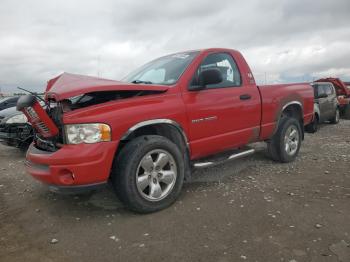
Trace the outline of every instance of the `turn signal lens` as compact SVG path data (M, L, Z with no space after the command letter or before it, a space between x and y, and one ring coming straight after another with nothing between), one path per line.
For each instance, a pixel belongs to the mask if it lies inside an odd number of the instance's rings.
M101 141L111 141L111 130L109 126L105 124L99 124L99 127L101 135Z

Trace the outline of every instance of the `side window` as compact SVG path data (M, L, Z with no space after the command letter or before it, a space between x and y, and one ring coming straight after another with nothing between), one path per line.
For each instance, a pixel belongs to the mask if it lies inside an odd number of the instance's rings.
M327 90L327 95L331 95L334 94L334 89L332 85L330 84L329 83Z
M330 85L325 84L326 85L322 85L322 88L323 92L322 93L327 95L328 97L332 92L329 86Z
M318 85L318 96L320 96L326 94L325 85L320 84L322 85Z
M232 56L226 53L214 53L216 54L211 54L206 57L202 62L192 80L191 85L194 86L199 84L199 74L204 70L211 68L217 68L221 72L223 79L222 83L217 84L207 85L206 88L215 88L232 87L241 85L241 76L238 68Z

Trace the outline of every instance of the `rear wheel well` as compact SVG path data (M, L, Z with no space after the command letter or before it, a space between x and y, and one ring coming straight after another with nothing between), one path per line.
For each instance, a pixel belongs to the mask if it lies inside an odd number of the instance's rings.
M286 116L294 118L298 120L300 124L300 127L302 131L302 137L304 140L304 126L303 111L301 105L300 105L296 103L295 104L291 104L284 108L282 112L279 120L278 123L279 125L280 119ZM277 126L278 129L278 125Z
M285 110L283 110L282 114L285 115L298 119L302 119L302 109L300 105L296 104L292 104L283 109Z

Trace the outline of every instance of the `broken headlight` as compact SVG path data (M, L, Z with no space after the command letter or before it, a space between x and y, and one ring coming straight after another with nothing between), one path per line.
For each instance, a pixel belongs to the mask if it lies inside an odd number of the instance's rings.
M107 141L111 141L111 128L106 124L98 123L95 123L91 124L76 124L66 125L65 127L65 131L67 144L78 144L85 143L89 144Z

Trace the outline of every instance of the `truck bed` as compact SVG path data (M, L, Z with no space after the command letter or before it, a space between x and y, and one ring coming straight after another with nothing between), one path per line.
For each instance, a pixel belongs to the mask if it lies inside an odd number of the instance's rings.
M296 102L300 103L304 111L303 114L304 118L303 120L305 125L312 121L313 113L313 103L314 95L313 90L310 84L306 83L295 83L291 84L263 85L258 86L260 93L262 102L261 105L262 105L261 128L260 136L262 140L266 140L273 134L276 127L277 122L283 110L289 103Z

